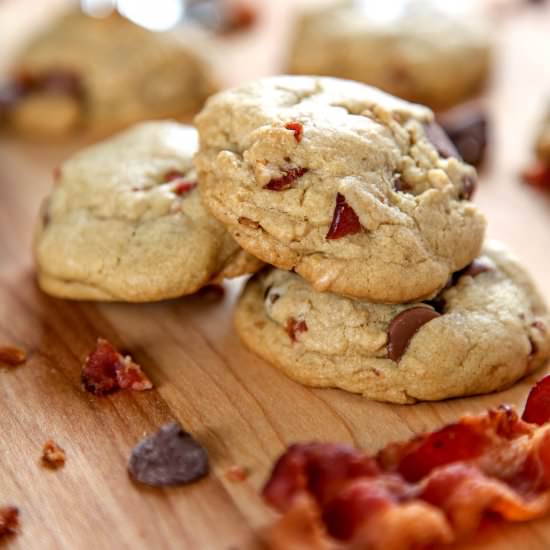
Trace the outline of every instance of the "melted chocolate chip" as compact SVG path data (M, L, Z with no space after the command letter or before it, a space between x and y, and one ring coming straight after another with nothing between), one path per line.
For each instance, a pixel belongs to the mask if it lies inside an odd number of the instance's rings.
M424 126L426 135L428 139L432 144L442 158L448 158L452 157L460 159L460 155L455 147L441 126L435 122L432 122Z
M164 426L157 432L143 439L133 450L129 461L128 470L132 478L144 484L157 487L187 484L204 477L209 472L209 465L207 452L191 435L183 430L178 422L170 422Z
M336 203L330 228L329 229L325 238L328 240L335 240L346 236L355 234L361 231L362 227L359 218L351 206L349 206L343 194L337 193Z
M482 163L485 153L487 142L488 119L485 112L478 107L470 106L459 109L445 117L440 121L443 128L463 159L468 163L478 167Z
M388 329L388 357L398 363L407 349L411 340L416 333L422 326L435 318L440 317L439 313L429 308L418 306L403 311L393 318Z

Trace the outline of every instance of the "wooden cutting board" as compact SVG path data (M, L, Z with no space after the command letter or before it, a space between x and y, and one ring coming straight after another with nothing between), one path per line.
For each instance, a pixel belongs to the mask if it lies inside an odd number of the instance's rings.
M76 143L65 146L39 146L3 139L0 143L0 341L29 349L30 359L20 368L0 370L0 504L15 504L21 508L21 533L6 542L12 549L78 549L87 548L240 549L260 547L258 532L273 516L257 495L273 461L290 442L312 440L349 442L373 451L391 441L403 439L453 420L467 411L478 411L505 402L521 405L531 384L542 372L500 394L431 404L396 406L377 403L338 390L311 390L294 383L243 348L232 327L232 310L242 282L231 283L222 302L207 302L195 297L148 305L96 304L55 300L41 293L35 285L30 248L33 221L39 204L51 185L51 171ZM490 158L476 199L488 215L490 236L500 238L514 248L550 300L550 256L548 252L550 197L521 184L516 176L529 157L530 141L546 95L550 96L550 12L533 8L518 10L495 25L498 43L495 72L488 101L494 124ZM170 419L177 419L207 447L212 461L212 475L190 487L166 490L147 490L130 483L125 468L134 443ZM152 378L157 389L144 393L122 393L100 399L82 392L79 381L80 364L100 335L130 352ZM226 48L231 57L222 64L227 82L233 82L276 70L287 35L289 14L282 8L292 1L265 0L262 27L248 38L232 40ZM496 527L478 536L470 548L505 549L550 547L550 519L522 525ZM12 0L0 8L0 40L6 40L6 52L20 36L15 24L32 2ZM51 437L67 450L67 465L57 472L44 470L39 464L41 445ZM223 472L232 465L248 467L252 475L243 482L230 482ZM256 45L251 63L241 63L252 43Z

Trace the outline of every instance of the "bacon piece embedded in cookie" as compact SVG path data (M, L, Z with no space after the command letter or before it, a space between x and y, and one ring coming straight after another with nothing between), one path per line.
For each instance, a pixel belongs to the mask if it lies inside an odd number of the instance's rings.
M86 391L95 395L105 395L119 390L130 389L136 391L142 391L152 389L152 384L139 365L133 362L130 356L123 356L105 339L99 338L95 349L88 355L83 366L81 374L82 385Z
M543 516L550 512L550 427L547 400L550 380L548 376L534 388L529 397L523 419L510 407L503 406L479 415L466 416L442 429L416 437L409 442L391 444L372 456L351 447L332 444L314 443L291 446L276 464L263 492L265 500L283 514L269 539L273 548L280 548L279 541L298 541L307 536L319 542L321 548L367 548L375 550L389 548L405 549L453 543L471 536L489 516L511 522L525 521ZM531 417L542 425L525 421Z

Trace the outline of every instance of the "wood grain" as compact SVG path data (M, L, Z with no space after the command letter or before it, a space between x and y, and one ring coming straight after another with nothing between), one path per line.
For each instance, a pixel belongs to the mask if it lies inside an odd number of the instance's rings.
M30 251L33 220L40 201L51 185L51 170L76 146L40 146L4 139L0 141L0 342L27 348L31 356L24 366L0 371L0 503L14 503L21 508L22 533L3 544L22 549L141 548L239 549L260 547L259 531L273 517L257 495L274 459L290 442L315 439L349 442L374 451L386 443L441 425L468 411L478 411L503 402L521 404L534 377L505 392L489 396L410 406L389 406L335 390L309 390L294 383L242 348L231 325L232 309L242 281L229 284L223 302L207 302L195 297L148 305L98 304L63 301L44 296L35 285ZM488 214L490 235L506 241L519 253L550 302L550 261L547 250L550 198L519 183L516 175L528 158L533 129L546 95L550 95L550 68L543 52L550 51L550 13L524 9L500 20L495 73L488 102L494 121L491 160L484 173L477 200ZM170 490L148 490L130 483L126 471L127 458L136 441L170 419L177 419L208 448L214 468L210 477L190 487ZM80 391L79 366L100 335L132 353L153 380L156 390L141 394L123 393L98 399ZM266 14L263 30L227 46L232 60L242 60L254 40L261 40L250 64L223 65L227 83L274 71L281 59L280 43L288 33L286 3L265 0ZM468 548L550 548L550 519L517 526L500 526L482 534ZM52 437L67 451L67 465L59 471L44 470L38 463L43 442ZM0 30L20 12L29 2L8 1L0 10ZM230 482L223 473L233 464L250 468L251 476L242 483Z

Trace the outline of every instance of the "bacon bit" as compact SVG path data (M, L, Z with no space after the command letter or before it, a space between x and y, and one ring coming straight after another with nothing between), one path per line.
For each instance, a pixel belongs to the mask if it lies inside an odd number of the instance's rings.
M308 330L308 327L305 321L303 320L298 321L291 316L287 321L285 329L289 336L292 342L297 342L298 340L297 335Z
M550 421L550 375L540 380L535 386L531 388L526 404L522 418L524 421L541 425Z
M238 223L242 225L245 225L252 228L257 229L261 226L258 222L246 217L239 217L238 219Z
M550 421L550 375L537 384L528 399L523 421L511 407L504 406L476 416L465 416L455 423L403 443L390 444L374 456L348 446L319 443L292 445L277 461L262 493L265 500L284 515L272 531L278 539L288 541L303 540L304 534L321 533L327 537L321 548L368 548L374 550L389 548L415 548L459 542L474 533L486 517L499 517L505 521L525 521L539 517L550 512L550 422L540 426L524 420L542 404L534 419L538 423Z
M43 465L47 467L52 469L56 469L60 468L65 465L66 458L65 451L56 443L52 440L47 440L43 447L41 459Z
M336 199L336 204L331 225L325 239L334 240L360 232L362 228L358 217L354 210L348 205L345 198L342 194L338 193Z
M185 179L185 175L183 172L176 170L171 170L164 174L163 179L164 183L176 182L172 190L175 194L180 196L187 193L197 186L197 182Z
M25 350L12 346L0 346L0 363L8 366L13 367L20 365L26 362L27 358L27 354Z
M0 539L5 536L15 534L19 527L19 511L17 507L11 506L0 507Z
M81 372L81 380L85 390L95 395L105 395L120 390L130 389L136 391L144 391L153 388L152 384L139 365L133 362L130 356L123 357L107 340L99 338L95 350L90 353L86 359Z
M287 170L284 170L284 175L278 178L272 179L264 186L264 189L275 191L281 191L289 189L293 186L294 181L301 177L308 172L308 168L297 167L295 168L291 168Z
M250 29L256 23L258 16L257 12L251 5L236 3L234 2L229 5L225 14L222 14L222 21L218 30L218 34L225 35Z
M183 172L176 170L171 170L164 174L163 181L166 182L170 182L181 179L184 179L185 175Z
M297 143L300 143L302 139L303 135L303 125L300 123L296 122L292 122L285 125L285 128L294 132L294 137Z
M524 182L536 188L544 190L550 190L550 164L540 160L534 163L534 164L523 171L521 175Z
M61 176L61 168L58 164L58 166L55 166L52 173L53 177L54 183L57 183L59 180Z
M180 181L173 189L173 191L176 195L181 196L187 193L196 187L197 183L196 182L186 181Z
M240 482L245 481L248 477L250 473L249 469L242 466L237 465L233 465L225 470L225 476L229 481L236 482Z

